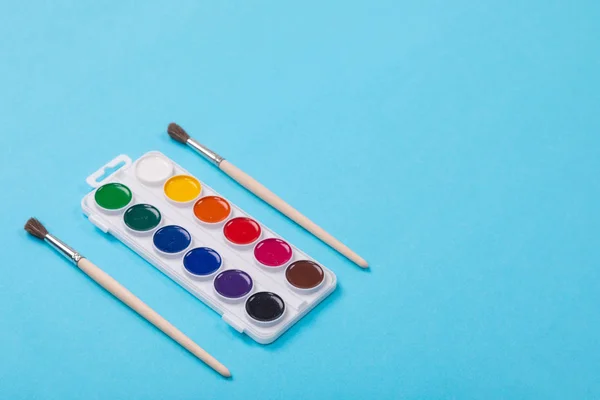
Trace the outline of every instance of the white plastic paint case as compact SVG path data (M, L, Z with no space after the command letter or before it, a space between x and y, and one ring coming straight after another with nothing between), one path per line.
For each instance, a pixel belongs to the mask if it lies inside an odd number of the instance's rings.
M163 189L164 182L170 177L176 175L192 175L160 152L148 152L134 162L127 155L120 155L87 178L88 184L94 189L107 183L121 183L130 188L133 194L133 199L128 206L116 212L108 212L97 205L94 199L95 190L86 195L82 200L82 210L90 221L104 232L110 233L172 279L221 315L226 322L239 332L243 332L261 344L270 344L336 289L336 277L334 273L235 205L227 198L232 210L226 220L242 216L252 218L260 224L262 231L259 241L271 237L283 239L292 247L293 253L291 260L279 269L261 266L254 257L255 244L248 246L235 246L228 242L223 235L222 224L211 226L200 223L193 212L194 202L182 205L175 205L166 198ZM124 224L123 217L125 210L131 206L142 203L149 204L157 208L162 215L160 226L178 225L186 229L192 236L192 243L189 248L208 247L217 251L222 257L222 264L217 272L206 278L195 278L186 271L183 265L183 258L186 252L173 257L164 257L153 247L153 233L145 234L135 233ZM253 280L253 288L249 295L238 301L225 301L213 288L213 278L226 269L239 269L249 274ZM285 312L277 321L265 324L251 318L245 310L245 300L254 293L264 291L277 293L285 302ZM320 265L324 273L324 281L314 291L296 290L285 279L286 266L299 260L310 260ZM159 157L174 168L166 175L163 170L159 180L149 180L146 173L141 181L136 174L136 165L148 157ZM199 198L220 195L199 178L202 188ZM107 168L113 168L120 164L124 165L102 181L97 182Z

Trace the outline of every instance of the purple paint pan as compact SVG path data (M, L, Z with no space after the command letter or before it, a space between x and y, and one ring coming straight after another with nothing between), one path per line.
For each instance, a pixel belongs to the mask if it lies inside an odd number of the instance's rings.
M242 299L252 291L253 285L253 281L249 274L243 271L236 269L232 269L230 270L225 270L217 275L214 280L214 288L217 294L224 300L233 301Z

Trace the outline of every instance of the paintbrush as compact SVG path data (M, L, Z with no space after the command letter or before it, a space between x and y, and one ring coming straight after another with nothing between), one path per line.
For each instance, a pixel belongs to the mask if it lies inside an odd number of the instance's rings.
M170 123L167 130L170 137L179 142L187 145L195 150L217 166L229 176L254 194L279 211L346 257L358 265L363 268L367 268L369 263L345 245L291 206L260 183L250 176L216 153L189 136L189 134L181 127L174 123Z
M86 274L101 286L120 300L195 356L219 373L226 377L231 377L230 371L222 364L175 327L138 298L113 278L56 237L48 233L47 229L35 218L30 218L25 225L25 230L36 238L43 240L62 254L74 263Z

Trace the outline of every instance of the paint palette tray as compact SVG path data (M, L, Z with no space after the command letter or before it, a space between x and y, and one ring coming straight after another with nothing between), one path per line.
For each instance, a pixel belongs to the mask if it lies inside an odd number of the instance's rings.
M245 333L261 344L271 343L331 293L336 288L336 276L329 270L266 227L204 183L194 177L160 152L148 152L134 162L127 155L120 155L87 178L87 182L94 190L82 199L82 208L89 220L101 230L113 235L203 302L222 315L222 319L238 331ZM99 182L97 180L116 167L120 167Z

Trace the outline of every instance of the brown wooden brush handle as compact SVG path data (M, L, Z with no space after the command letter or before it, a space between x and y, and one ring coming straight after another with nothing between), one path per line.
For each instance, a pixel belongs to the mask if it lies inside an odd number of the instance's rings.
M247 189L311 233L352 261L363 268L367 268L369 263L345 245L283 200L260 183L228 161L224 159L219 165L220 169Z
M87 259L83 258L76 264L80 269L101 286L120 300L179 344L216 371L226 377L232 376L227 368L184 334L152 309L113 278Z

